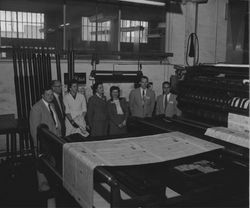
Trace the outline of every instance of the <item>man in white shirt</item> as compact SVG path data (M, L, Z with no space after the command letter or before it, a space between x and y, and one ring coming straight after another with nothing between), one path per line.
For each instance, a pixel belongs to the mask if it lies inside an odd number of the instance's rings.
M144 76L142 76L140 82L140 87L131 91L129 97L129 105L131 113L132 116L144 118L145 117L151 117L154 109L155 103L155 93L151 89L147 89L148 81L148 77Z
M157 98L156 111L156 115L164 115L167 117L173 117L174 115L178 116L180 115L180 111L177 107L176 95L173 94L169 91L171 90L170 83L166 81L162 83L162 86L163 94L159 95Z

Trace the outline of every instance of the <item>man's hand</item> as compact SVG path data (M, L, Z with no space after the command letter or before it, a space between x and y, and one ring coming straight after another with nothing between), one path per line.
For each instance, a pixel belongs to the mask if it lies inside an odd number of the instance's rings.
M81 126L79 126L79 128L83 134L86 134L87 133L86 128L85 128Z
M125 120L122 122L123 126L126 126L126 120Z
M126 120L125 120L117 126L120 128L122 128L122 127L126 126Z

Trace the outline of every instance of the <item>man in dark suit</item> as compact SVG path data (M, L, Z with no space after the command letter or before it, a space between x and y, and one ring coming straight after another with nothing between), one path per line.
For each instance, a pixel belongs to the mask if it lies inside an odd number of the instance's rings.
M37 137L37 127L41 124L46 124L51 132L58 136L61 136L61 125L57 116L54 105L52 104L53 98L53 92L51 88L47 87L43 89L42 94L42 99L41 99L36 103L35 103L30 112L29 125L30 123L30 131L34 144L37 155L38 155L37 148L38 144ZM38 170L37 173L38 183L38 187L40 192L45 192L51 190L46 177L45 176L45 175ZM48 201L48 206L55 207L55 198L49 198Z
M144 76L142 76L140 82L140 87L131 91L129 97L129 105L131 113L132 116L144 118L145 117L151 117L154 109L155 103L155 93L151 89L147 89L148 81L148 77Z
M65 107L63 102L62 91L62 86L60 81L58 80L53 80L51 83L51 88L53 91L54 98L52 102L54 104L55 110L58 116L59 121L61 125L61 131L62 129L61 135L64 136L65 136L65 130L66 132L65 123Z
M174 115L179 116L180 116L181 112L180 111L177 107L176 95L172 94L170 91L171 87L169 82L166 81L162 83L162 86L163 94L159 95L157 98L156 111L156 115L164 115L167 117L173 117Z

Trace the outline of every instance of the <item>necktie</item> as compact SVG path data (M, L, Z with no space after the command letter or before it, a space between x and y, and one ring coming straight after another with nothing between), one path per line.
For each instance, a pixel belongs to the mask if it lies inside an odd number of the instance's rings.
M63 110L62 105L63 107L63 102L62 95L60 95L58 96L59 102L59 106L62 113L63 115Z
M168 98L167 97L169 96L165 95L165 99L164 104L165 104L164 109L165 112L167 107L168 102Z
M144 108L145 100L145 90L143 90L142 93L142 104Z
M56 125L56 121L54 116L54 112L52 111L51 106L52 105L48 104L49 109L53 120L55 125Z

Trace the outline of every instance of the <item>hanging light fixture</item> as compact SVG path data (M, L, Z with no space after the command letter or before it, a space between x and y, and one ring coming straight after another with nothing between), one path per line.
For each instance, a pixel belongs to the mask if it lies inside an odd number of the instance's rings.
M165 3L163 2L154 1L146 0L119 0L122 2L126 2L135 3L144 4L158 6L165 6Z

